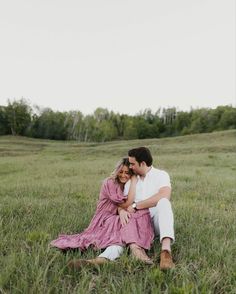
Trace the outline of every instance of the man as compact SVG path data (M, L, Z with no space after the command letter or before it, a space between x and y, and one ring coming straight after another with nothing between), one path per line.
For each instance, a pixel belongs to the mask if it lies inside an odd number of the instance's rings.
M152 166L153 159L149 149L145 147L140 147L129 150L128 152L130 167L138 177L136 187L135 202L126 209L128 210L120 209L119 213L123 224L127 223L130 216L130 213L140 209L149 208L154 226L155 234L160 236L161 247L160 264L160 269L164 270L174 268L174 265L171 254L171 244L174 240L174 222L172 209L170 201L171 195L171 188L170 179L168 173L162 170L157 169ZM120 256L123 250L120 246L113 245L107 248L99 257L104 261L102 258L113 260Z

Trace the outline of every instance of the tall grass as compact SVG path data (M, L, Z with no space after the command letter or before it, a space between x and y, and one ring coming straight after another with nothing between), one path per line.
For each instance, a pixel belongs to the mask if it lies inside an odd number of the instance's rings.
M78 144L74 142L58 142L10 137L0 137L0 252L0 292L5 293L236 293L236 225L235 221L236 209L235 201L236 191L236 130L231 131L172 138L113 142L102 144ZM95 210L102 180L109 175L118 159L127 154L127 149L143 145L149 147L154 155L154 165L168 171L172 180L172 199L175 218L176 241L173 246L173 254L176 264L176 269L168 272L161 272L158 265L159 261L160 243L156 240L149 254L155 261L155 266L144 265L130 258L128 251L117 261L94 269L85 267L80 271L69 271L66 266L69 259L82 257L87 258L95 257L97 253L91 250L84 253L77 251L64 254L49 246L49 242L60 233L73 233L82 231L88 225Z

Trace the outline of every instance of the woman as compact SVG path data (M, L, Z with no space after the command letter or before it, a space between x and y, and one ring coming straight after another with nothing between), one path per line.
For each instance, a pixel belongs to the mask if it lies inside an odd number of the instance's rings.
M129 163L128 158L123 158L119 163L111 175L111 176L104 180L101 188L100 195L95 214L91 221L89 226L82 233L71 235L60 235L59 238L51 242L51 245L63 250L74 248L78 248L84 250L91 246L95 249L103 249L111 245L116 245L123 246L130 245L132 254L137 258L147 263L153 263L146 254L144 249L149 249L154 236L152 224L148 209L140 210L130 215L129 221L124 226L124 221L121 222L120 216L118 214L118 207L128 207L134 200L136 183L137 179L129 168ZM107 260L101 256L94 259L85 261L88 263L100 264ZM126 193L125 185L129 180L131 181L129 191ZM79 266L80 261L70 264L73 266Z

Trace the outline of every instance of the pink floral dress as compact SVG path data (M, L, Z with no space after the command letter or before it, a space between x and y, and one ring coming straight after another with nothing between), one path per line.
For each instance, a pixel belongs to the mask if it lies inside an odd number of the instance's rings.
M117 206L125 201L126 197L124 196L119 184L109 177L103 183L101 188L100 195L96 211L87 229L80 233L71 235L61 235L50 243L53 246L63 250L68 249L77 248L84 250L90 246L96 249L102 249L112 245L119 245L124 246L131 243L135 243L145 249L149 249L154 237L153 226L150 215L149 209L139 210L131 214L128 224L122 227L119 216L117 213Z

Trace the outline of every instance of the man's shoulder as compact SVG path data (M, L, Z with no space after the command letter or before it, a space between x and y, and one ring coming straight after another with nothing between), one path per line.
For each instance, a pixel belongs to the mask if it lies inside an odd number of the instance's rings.
M153 167L152 170L153 175L158 176L168 176L169 177L168 171L167 173L165 170L164 170Z
M164 170L159 169L155 168L153 172L153 175L152 180L158 182L160 187L168 186L171 187L170 178L169 174Z

